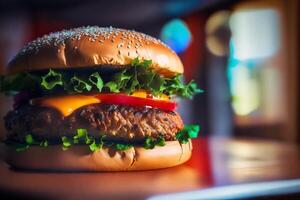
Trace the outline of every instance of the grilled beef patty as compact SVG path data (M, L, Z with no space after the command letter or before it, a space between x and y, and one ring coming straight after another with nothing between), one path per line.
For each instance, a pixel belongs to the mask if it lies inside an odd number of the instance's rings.
M121 105L95 104L91 104L80 108L72 113L70 116L64 117L60 112L53 108L44 107L33 105L24 105L15 110L8 113L5 118L5 125L8 132L8 139L23 142L25 135L30 134L35 138L40 139L46 139L52 141L60 141L61 136L73 136L78 128L83 128L88 130L89 134L95 138L99 138L101 134L107 135L107 139L118 141L131 142L136 142L143 141L147 135L156 138L159 136L163 136L167 141L174 140L177 132L183 129L183 123L178 113L171 111L165 111L158 109L147 107L133 107Z

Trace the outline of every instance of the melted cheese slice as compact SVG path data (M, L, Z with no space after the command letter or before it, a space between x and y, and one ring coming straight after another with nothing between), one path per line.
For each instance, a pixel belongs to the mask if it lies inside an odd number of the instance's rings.
M133 92L131 95L131 96L143 98L147 98L149 94L150 93L148 93L144 90L140 90ZM152 96L153 99L162 100L169 101L170 99L171 98L167 95L163 94L159 94L159 96Z
M33 105L37 105L54 108L61 112L65 117L68 116L74 111L79 108L83 106L92 104L99 103L102 101L92 96L78 95L71 95L69 96L51 97L38 99L34 99L29 102Z
M45 98L33 99L29 102L33 105L37 105L46 107L50 107L56 109L61 112L61 114L66 117L73 113L72 112L81 107L92 104L101 103L100 99L93 96L79 95L71 95L67 96L49 97ZM143 90L138 90L140 91L136 91L130 96L133 96L141 98L147 98L148 94L147 92ZM168 101L170 100L170 97L164 94L162 94L157 97L153 97L153 99L156 99Z
M147 92L143 90L139 90L134 92L131 94L131 96L143 98L147 98Z

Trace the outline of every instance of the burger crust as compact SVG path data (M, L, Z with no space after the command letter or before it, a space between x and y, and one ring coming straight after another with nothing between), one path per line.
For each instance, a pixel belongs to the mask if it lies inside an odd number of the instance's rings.
M61 146L56 145L54 146L43 147L33 146L23 152L17 152L11 147L7 145L6 161L13 167L19 169L57 171L129 171L148 170L172 167L184 163L191 157L192 149L192 145L191 141L185 144L181 144L177 141L170 142L166 142L166 145L162 147L156 147L153 149L148 150L141 147L135 147L124 151L120 151L110 148L103 148L100 150L92 153L87 146L72 146L69 150L63 151Z
M110 28L105 28L95 26L91 27L82 27L49 34L35 40L31 42L21 50L15 58L11 60L8 66L7 73L12 74L25 71L52 69L60 69L94 67L101 67L104 65L108 65L112 67L117 66L128 66L137 57L142 60L152 60L152 66L153 70L167 77L183 73L184 69L180 58L170 48L160 41L142 33L122 29Z

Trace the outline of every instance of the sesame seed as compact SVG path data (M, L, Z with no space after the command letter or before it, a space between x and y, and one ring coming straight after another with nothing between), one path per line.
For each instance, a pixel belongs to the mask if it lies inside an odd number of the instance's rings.
M123 43L121 43L117 45L117 48L121 48L123 45Z
M82 36L87 37L89 41L94 42L98 40L99 42L104 44L104 40L108 40L110 37L113 38L110 42L114 43L114 38L116 38L118 34L121 34L120 40L122 41L129 39L127 47L129 49L133 43L132 39L139 41L134 46L135 48L142 47L142 44L161 44L169 48L169 47L159 40L145 34L136 32L135 30L130 31L111 27L85 26L87 27L82 27L65 30L58 32L51 33L43 36L29 43L20 51L19 55L25 54L29 51L33 51L37 52L46 45L52 45L56 47L65 46L65 41L69 40L81 40ZM119 48L124 45L118 44ZM98 39L100 37L104 39L99 40Z

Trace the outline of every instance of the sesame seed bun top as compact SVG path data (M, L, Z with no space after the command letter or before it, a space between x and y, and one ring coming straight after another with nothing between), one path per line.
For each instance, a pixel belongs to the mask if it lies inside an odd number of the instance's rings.
M125 66L130 64L137 57L142 60L152 60L152 69L164 76L168 77L183 73L184 69L182 63L176 53L159 40L145 34L129 30L113 28L112 27L106 28L94 26L88 26L52 33L46 35L31 42L20 51L8 64L7 73L10 74L26 71L42 70L51 68L56 69L82 68L87 67L100 67L104 65L113 67L118 66Z

